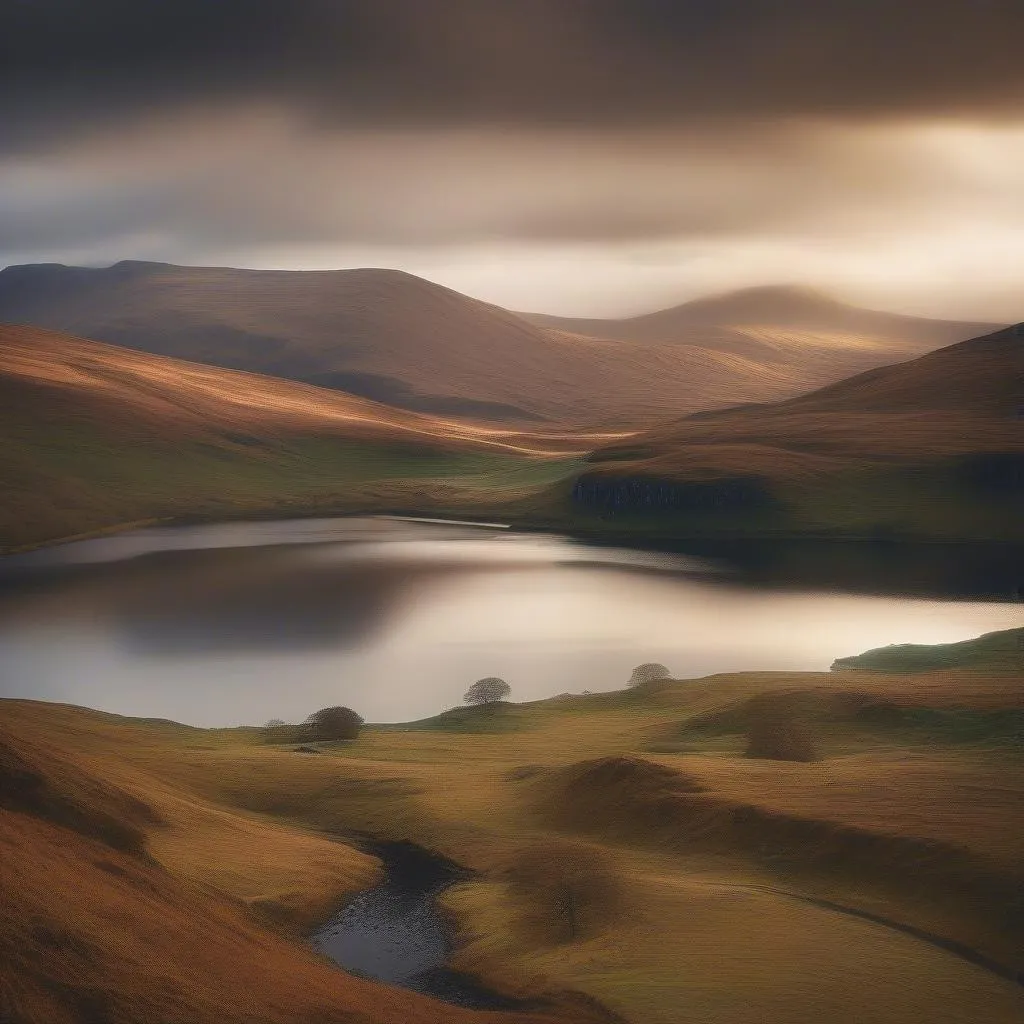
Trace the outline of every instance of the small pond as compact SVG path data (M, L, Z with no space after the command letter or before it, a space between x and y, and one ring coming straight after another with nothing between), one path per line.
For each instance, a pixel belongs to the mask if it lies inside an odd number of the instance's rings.
M350 972L428 995L454 1004L475 1009L521 1009L536 1006L489 990L473 977L451 970L447 965L454 950L452 934L437 904L437 897L450 885L469 877L470 872L414 844L398 841L372 843L362 847L382 860L385 872L384 881L358 895L312 937L317 950Z

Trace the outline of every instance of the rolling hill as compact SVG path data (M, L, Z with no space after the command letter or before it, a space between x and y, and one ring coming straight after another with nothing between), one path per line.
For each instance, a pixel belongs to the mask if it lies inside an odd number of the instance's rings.
M184 514L236 515L275 507L300 511L323 501L341 508L352 502L425 508L443 480L479 480L494 468L513 469L529 478L559 472L566 459L594 444L597 438L551 433L533 436L479 427L397 409L333 390L155 356L39 329L0 326L0 473L6 487L0 515L0 547L34 543L138 520ZM416 481L404 495L398 495L403 481Z
M352 393L406 409L476 420L527 425L540 421L622 427L734 404L782 399L860 371L979 333L978 327L866 312L799 292L768 290L755 302L744 292L628 321L570 321L520 315L401 272L372 269L314 272L262 271L189 267L128 261L100 269L47 265L14 266L0 272L0 321L62 331L147 352L290 379Z
M999 324L945 321L865 309L844 303L812 289L792 286L759 286L707 297L644 315L620 319L575 319L523 313L525 318L541 326L601 338L647 343L668 342L699 345L710 350L735 353L749 358L771 360L813 356L831 348L837 364L848 360L850 366L840 377L869 367L869 360L881 357L890 362L914 356L991 331Z
M616 442L593 453L590 468L578 478L574 493L576 506L624 521L644 519L651 528L858 535L1021 539L1024 534L1024 436L1019 425L1024 389L1024 340L1019 326L953 345L905 363L879 368L787 401L696 414Z
M984 671L876 672L750 672L659 682L657 687L579 694L505 707L508 728L495 729L493 708L464 709L479 728L453 730L444 715L411 728L366 726L354 743L322 745L320 756L307 756L255 728L203 729L36 701L0 700L0 851L7 885L0 907L0 992L15 1002L12 1021L198 1024L420 1024L677 1024L683 1019L715 1024L1018 1023L1024 962L1021 914L1024 792L1019 726L1024 706L1018 673L988 666ZM452 967L480 978L489 988L538 1003L533 1013L476 1013L347 974L316 956L300 936L373 878L374 863L343 840L359 834L418 843L471 869L473 875L440 896L458 943ZM816 749L813 763L747 756L747 737L758 723L782 713L804 722ZM578 863L597 869L580 885ZM523 877L526 857L542 868Z
M349 897L375 880L378 868L372 858L303 823L222 805L172 778L156 776L118 753L130 736L161 742L172 736L207 742L210 734L165 723L142 724L143 734L117 716L85 713L94 729L90 750L68 741L78 715L65 706L25 703L23 710L48 726L39 731L17 720L17 710L7 701L0 736L0 851L6 892L0 912L0 1017L11 1024L152 1024L325 1024L344 1021L372 1024L610 1024L611 1015L594 1006L555 995L537 1012L481 1013L359 978L327 964L302 937Z

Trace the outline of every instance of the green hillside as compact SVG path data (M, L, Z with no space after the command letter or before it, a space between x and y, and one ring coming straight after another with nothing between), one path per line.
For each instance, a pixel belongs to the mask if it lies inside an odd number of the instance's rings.
M858 655L837 659L832 666L833 670L856 669L885 672L913 672L946 669L976 668L993 669L1019 669L1024 673L1024 627L989 633L974 639L950 644L934 645L902 644L873 649Z

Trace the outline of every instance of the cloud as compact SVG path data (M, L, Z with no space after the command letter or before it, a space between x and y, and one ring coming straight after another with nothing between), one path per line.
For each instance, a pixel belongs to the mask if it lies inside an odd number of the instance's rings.
M269 243L324 243L427 246L507 239L588 242L785 233L822 235L927 226L937 218L972 217L1004 222L1021 220L1022 185L1015 170L1024 158L1024 127L994 129L909 125L839 129L815 123L741 134L644 132L458 130L353 130L338 136L315 133L286 110L253 108L162 119L129 134L108 133L64 150L58 159L42 156L0 160L0 206L6 245L31 250L147 231L175 235L198 250Z
M540 307L561 289L580 308L588 288L572 261L595 272L594 293L635 307L676 277L678 299L690 288L814 276L893 301L951 287L1003 311L1007 274L1024 259L1024 64L1018 53L1024 18L1021 0L619 0L188 0L149 4L131 0L21 0L5 6L0 50L0 261L114 262L124 257L291 266L385 262L454 283L480 281L484 297ZM611 278L616 259L637 290L635 303ZM975 273L943 245L973 254Z
M291 0L176 0L175 4L116 0L37 0L6 5L0 51L0 85L8 146L47 145L58 135L182 106L242 101L287 105L326 131L343 126L543 125L636 126L804 118L870 118L953 114L977 117L1012 115L1024 98L1024 65L1019 54L1024 12L1019 0L784 0Z

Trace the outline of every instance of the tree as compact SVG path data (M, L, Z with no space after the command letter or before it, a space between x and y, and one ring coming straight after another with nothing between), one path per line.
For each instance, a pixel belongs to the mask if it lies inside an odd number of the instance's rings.
M628 682L629 687L638 688L653 682L671 678L671 672L667 667L659 663L644 663L635 668Z
M304 739L312 741L350 740L356 738L363 723L363 718L348 707L336 706L322 709L309 716L304 724Z
M469 704L482 705L498 703L507 699L511 691L510 684L497 677L488 677L476 681L465 694L464 701Z

